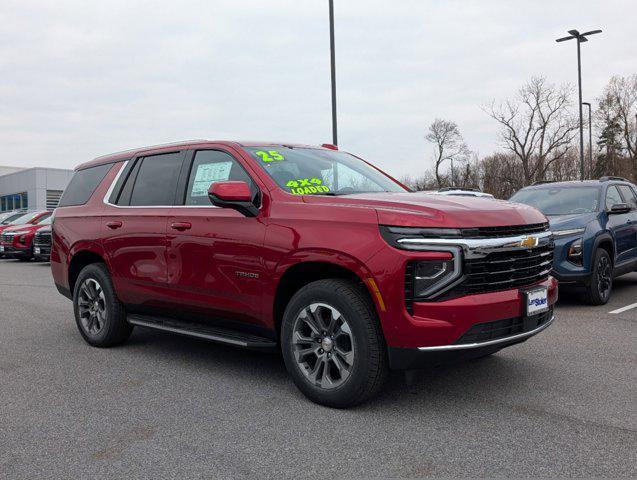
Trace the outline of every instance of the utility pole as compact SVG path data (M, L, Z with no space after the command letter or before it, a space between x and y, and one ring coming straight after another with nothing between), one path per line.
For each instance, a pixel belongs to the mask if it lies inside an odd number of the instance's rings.
M584 180L584 161L583 123L582 100L581 60L580 47L581 43L588 41L587 36L603 32L600 30L594 30L580 34L578 30L568 30L569 36L556 39L556 42L561 42L573 39L577 39L577 54L578 76L578 83L579 103L578 101L579 113L580 153L580 180Z
M589 119L588 123L589 135L589 177L592 178L593 170L592 144L592 123L591 104L588 102L583 102L583 105L586 105L588 108L588 115Z
M336 79L335 56L335 47L334 24L334 11L333 0L329 0L329 11L330 33L330 44L331 66L331 95L332 117L332 143L336 146L338 145L337 124L336 92Z

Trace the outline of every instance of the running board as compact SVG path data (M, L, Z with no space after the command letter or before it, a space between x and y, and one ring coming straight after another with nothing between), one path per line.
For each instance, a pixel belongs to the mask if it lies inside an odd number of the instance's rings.
M277 346L276 342L267 338L244 333L229 329L205 325L198 323L186 322L167 318L133 314L129 314L127 317L129 323L133 325L164 331L186 336L204 339L210 341L239 347L249 349L265 351L275 350Z

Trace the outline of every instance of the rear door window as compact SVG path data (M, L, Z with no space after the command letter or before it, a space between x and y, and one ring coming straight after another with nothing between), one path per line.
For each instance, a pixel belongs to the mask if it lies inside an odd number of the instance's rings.
M176 187L183 159L183 152L162 154L145 157L137 162L141 162L136 176L130 175L124 189L125 191L129 182L133 182L130 197L130 206L172 206L174 202Z
M214 150L203 150L196 152L190 172L186 193L185 204L189 205L212 206L208 197L208 190L211 184L220 181L243 181L247 183L254 194L256 187L251 178L239 162L226 152Z
M80 170L76 172L70 182L62 196L58 206L61 207L83 205L87 202L106 175L112 166L112 164L106 164Z

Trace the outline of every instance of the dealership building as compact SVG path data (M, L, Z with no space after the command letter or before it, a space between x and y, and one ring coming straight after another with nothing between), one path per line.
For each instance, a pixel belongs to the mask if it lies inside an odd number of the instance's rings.
M57 207L61 195L68 184L73 174L72 170L52 168L25 168L0 166L0 212L25 209L32 210L52 210Z

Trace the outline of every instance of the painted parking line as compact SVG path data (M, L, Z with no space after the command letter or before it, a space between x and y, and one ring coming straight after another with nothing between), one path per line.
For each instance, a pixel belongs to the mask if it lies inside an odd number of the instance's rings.
M611 314L617 314L622 313L631 309L636 308L637 308L637 303L634 303L615 310L608 312Z

